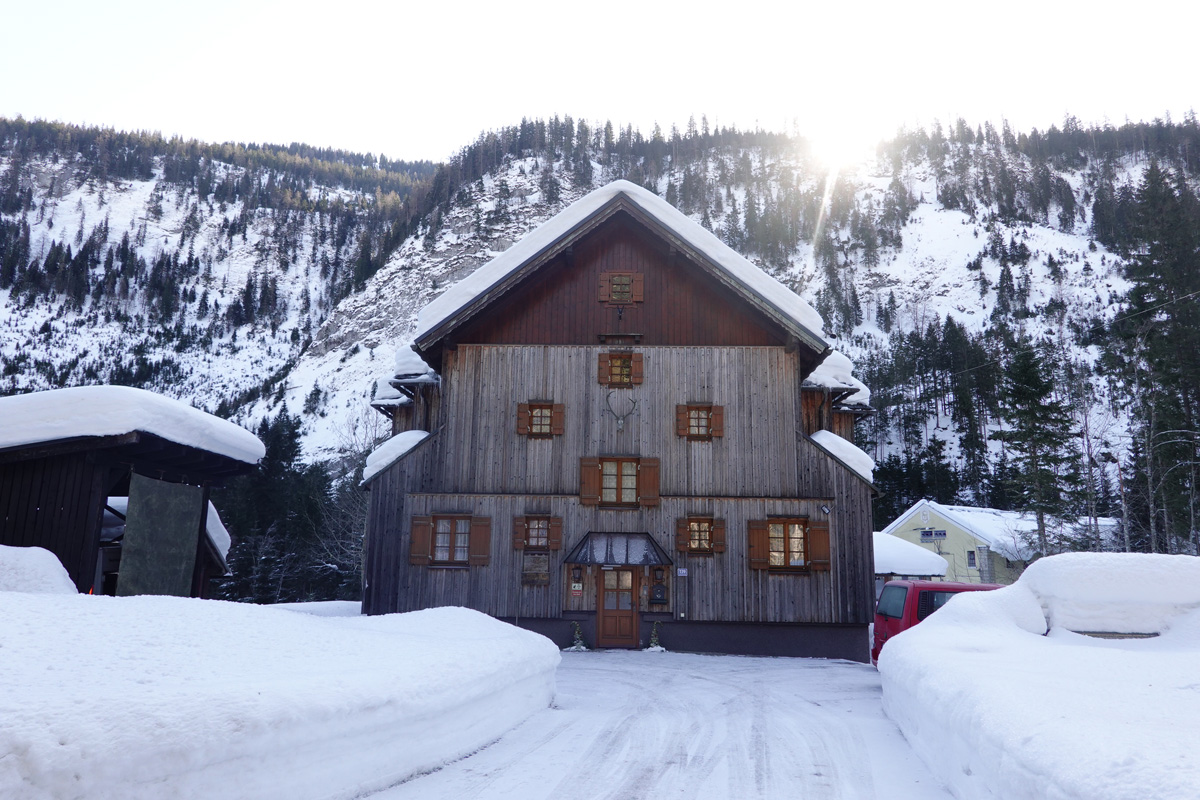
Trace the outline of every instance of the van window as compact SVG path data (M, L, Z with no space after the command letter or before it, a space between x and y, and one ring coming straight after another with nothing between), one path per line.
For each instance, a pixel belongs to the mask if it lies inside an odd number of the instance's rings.
M903 616L907 587L901 586L885 586L878 602L877 613L882 616L893 618L899 618Z
M935 611L941 608L950 598L958 592L942 591L922 591L918 600L918 606L917 615L918 621L923 620Z

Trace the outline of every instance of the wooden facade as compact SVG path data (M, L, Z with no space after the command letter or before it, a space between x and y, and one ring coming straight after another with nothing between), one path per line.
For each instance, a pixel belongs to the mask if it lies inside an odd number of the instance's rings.
M633 627L625 646L644 645L656 620L667 648L865 658L874 598L870 508L872 487L807 436L819 428L851 436L853 415L837 411L827 392L800 389L804 378L823 356L745 297L729 291L677 247L634 216L618 214L593 227L587 234L418 351L439 367L441 381L422 402L432 436L371 480L364 576L364 612L381 613L460 604L542 631L564 645L570 642L570 622L579 622L591 640L610 645L620 606L630 602L625 586L632 571ZM489 552L466 565L411 558L413 522L439 514L467 516L490 529ZM647 536L671 564L567 562L566 558L587 536ZM786 517L804 528L806 563L774 569L751 557L751 529ZM528 580L530 549L520 547L514 520L540 515L556 520L562 545L547 552L548 581ZM692 550L677 532L688 517L716 520L723 534L720 548ZM605 460L639 471L626 490L637 495L634 503L613 488L607 498L592 470ZM637 381L605 381L603 359L628 353L637 358ZM529 436L527 410L531 404L552 407L559 416L553 435ZM626 303L612 303L605 282L612 273L636 275L636 290L626 290ZM689 437L680 415L697 407L720 426ZM398 428L414 415L396 415Z
M0 545L45 548L57 556L80 593L103 593L106 583L112 588L115 574L106 574L105 560L119 564L119 557L103 559L101 529L107 497L129 495L130 478L134 472L162 481L207 487L250 470L253 466L219 454L172 442L151 434L135 431L118 435L83 437L18 446L0 450ZM224 558L198 529L197 555L191 582L191 596L202 597L208 593L211 580L226 573Z

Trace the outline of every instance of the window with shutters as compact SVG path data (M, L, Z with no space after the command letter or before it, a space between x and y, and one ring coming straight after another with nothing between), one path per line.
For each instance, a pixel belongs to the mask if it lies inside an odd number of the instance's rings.
M599 354L599 363L598 378L600 383L611 388L627 388L643 383L643 354L638 352L611 352Z
M722 437L724 432L724 407L707 404L688 404L676 406L676 431L678 436L697 441L710 441L715 437Z
M550 552L559 550L561 546L562 519L558 517L540 516L522 516L514 518L513 533L513 547L521 551L521 580L523 585L540 586L549 585Z
M606 272L601 274L599 289L599 300L609 305L622 306L638 303L644 301L644 275L640 273L620 271L622 272Z
M433 543L432 562L435 564L464 566L468 564L471 527L471 517L466 515L440 516L434 515L433 520Z
M688 528L688 551L694 553L711 553L713 549L713 520L709 518L689 518L687 522Z
M662 504L659 489L660 460L656 458L634 458L614 457L596 458L586 457L580 459L580 504L587 506L599 505L617 508L653 507Z
M565 405L545 402L518 403L517 424L517 434L534 438L550 438L557 435L563 435L565 428Z
M694 515L676 520L676 551L697 555L708 555L725 551L725 522L721 519L715 519L709 516Z
M811 520L803 516L792 517L775 517L764 520L752 520L748 523L749 543L749 562L752 569L757 569L786 572L827 572L831 567L829 529L828 521Z
M638 459L605 458L600 460L601 485L600 490L600 503L606 505L638 505Z

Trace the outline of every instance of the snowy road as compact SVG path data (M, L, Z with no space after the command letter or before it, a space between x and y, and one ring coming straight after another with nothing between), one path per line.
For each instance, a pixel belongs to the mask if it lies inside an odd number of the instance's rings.
M879 674L869 666L837 661L611 651L562 654L556 703L485 749L441 769L371 796L375 800L486 798L532 800L536 798L817 798L937 800L950 797L917 759L895 725L881 713Z

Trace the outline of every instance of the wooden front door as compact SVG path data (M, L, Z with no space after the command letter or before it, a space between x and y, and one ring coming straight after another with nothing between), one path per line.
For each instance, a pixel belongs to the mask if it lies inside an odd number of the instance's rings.
M601 647L636 647L638 643L637 572L630 568L601 569L597 583L598 589L597 607L598 611L597 628L597 645Z

